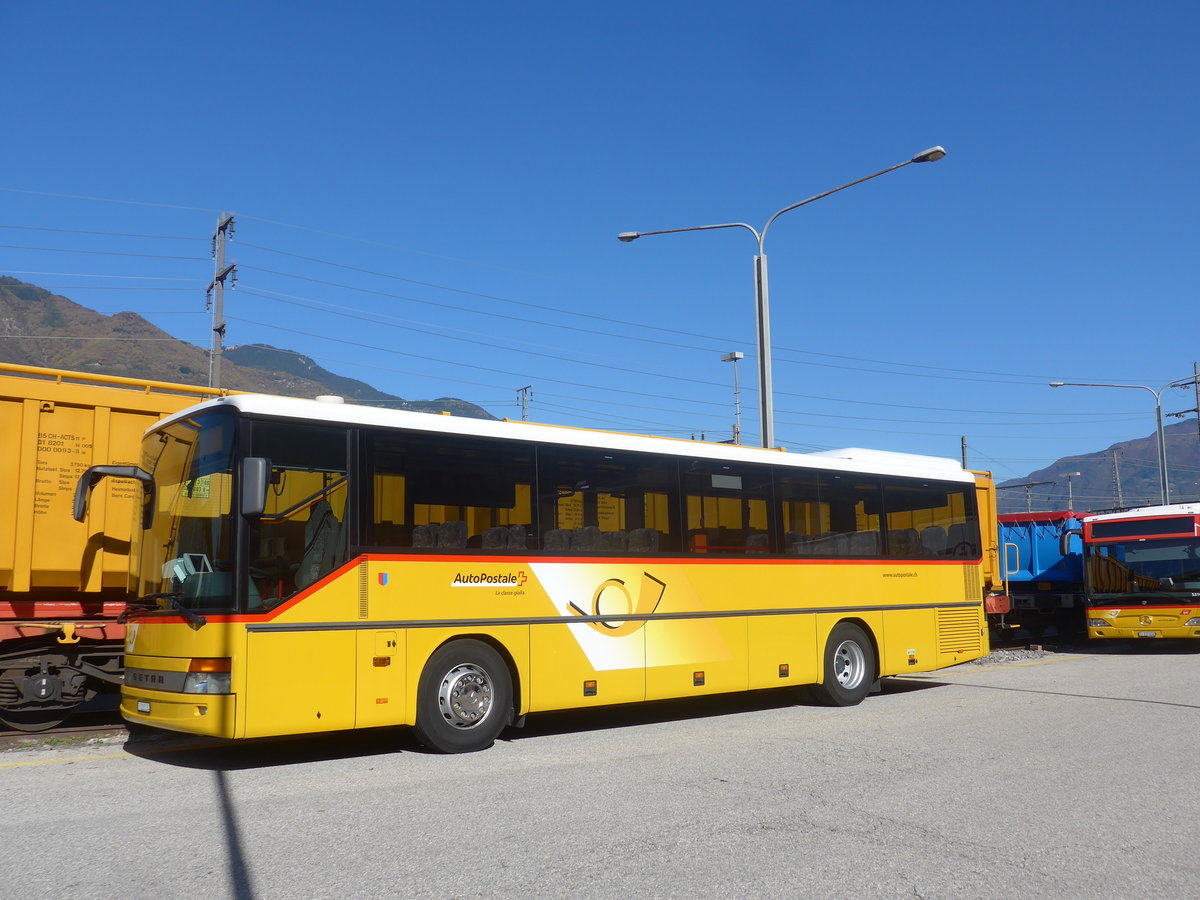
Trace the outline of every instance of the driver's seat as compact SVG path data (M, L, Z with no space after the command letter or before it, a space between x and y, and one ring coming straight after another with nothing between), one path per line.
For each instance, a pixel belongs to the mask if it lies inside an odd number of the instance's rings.
M328 500L320 500L311 507L305 529L305 550L294 576L297 589L303 590L331 571L337 564L341 549L342 535L342 523L337 519Z

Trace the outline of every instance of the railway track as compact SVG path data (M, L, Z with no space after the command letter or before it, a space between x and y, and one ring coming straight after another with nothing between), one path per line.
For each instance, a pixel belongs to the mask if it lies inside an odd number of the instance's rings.
M118 712L113 709L78 714L63 724L43 731L29 732L0 727L0 751L42 745L55 746L67 743L84 743L94 739L123 738L128 736L128 732Z

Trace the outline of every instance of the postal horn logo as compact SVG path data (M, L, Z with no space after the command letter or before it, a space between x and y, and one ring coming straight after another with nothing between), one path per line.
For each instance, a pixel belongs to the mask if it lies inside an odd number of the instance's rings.
M599 585L593 594L590 611L585 611L573 602L568 603L568 609L572 614L590 619L587 624L595 630L607 636L616 637L633 633L644 626L646 620L657 608L665 592L666 584L644 571L636 600L622 579L610 578Z

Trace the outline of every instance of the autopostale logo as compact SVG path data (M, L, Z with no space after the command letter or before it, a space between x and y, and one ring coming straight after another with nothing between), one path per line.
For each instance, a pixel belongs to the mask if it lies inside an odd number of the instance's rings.
M451 587L456 588L515 588L522 587L529 578L524 570L513 572L456 572L452 580Z

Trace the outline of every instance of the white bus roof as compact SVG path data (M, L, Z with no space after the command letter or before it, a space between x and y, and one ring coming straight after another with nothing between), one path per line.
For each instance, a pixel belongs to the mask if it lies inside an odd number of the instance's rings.
M1178 504L1157 505L1142 507L1110 513L1103 513L1086 516L1083 521L1088 523L1117 520L1172 516L1200 516L1200 503L1182 503Z
M237 394L200 403L168 417L161 424L177 421L209 408L233 407L244 413L335 424L400 428L414 431L562 445L645 452L720 460L923 478L972 483L975 477L952 459L856 448L795 454L752 447L637 435L509 420L490 420L374 407L362 405L255 394Z

